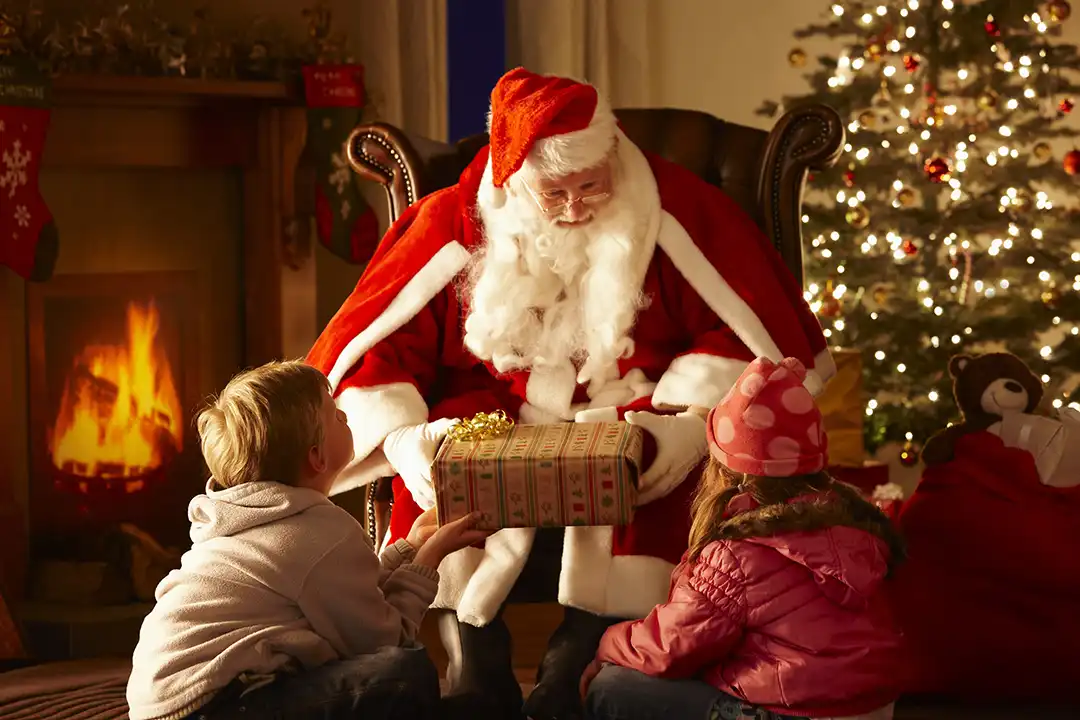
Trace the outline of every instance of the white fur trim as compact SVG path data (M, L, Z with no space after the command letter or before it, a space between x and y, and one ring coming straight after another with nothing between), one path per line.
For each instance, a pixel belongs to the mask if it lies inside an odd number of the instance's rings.
M353 461L343 469L335 479L330 491L331 496L346 492L369 484L385 477L392 477L396 473L379 447L365 458ZM385 537L389 539L389 532Z
M745 361L702 353L692 353L675 358L661 377L653 394L653 405L660 409L686 408L692 405L711 408L718 404L748 365Z
M566 529L559 592L559 603L602 615L621 618L642 618L657 605L666 601L672 572L675 565L660 559L647 556L612 556L613 527L571 527Z
M807 376L803 384L814 397L819 396L824 390L825 386L835 375L837 371L835 360L832 356L830 351L826 348L815 356L813 367L808 369Z
M371 457L389 433L399 428L423 423L428 421L428 408L422 396L411 383L395 383L364 388L345 388L336 399L337 407L346 414L353 437L354 460L338 475L331 492L336 494L393 474L393 470L380 450L377 457Z
M467 548L447 556L439 566L440 581L438 593L432 607L456 610L460 621L482 627L492 621L519 577L531 550L535 535L534 528L511 528L498 531L486 540L484 549Z
M674 565L661 559L647 556L611 556L613 529L609 527L569 527L565 531L558 601L563 604L606 616L622 618L640 618L665 601ZM481 627L491 622L508 596L525 565L535 537L535 530L530 528L514 528L499 531L487 539L485 549L467 548L456 552L445 558L439 568L440 582L433 608L456 610L460 621Z
M716 268L707 259L678 221L665 210L662 217L658 243L679 271L715 314L732 329L755 356L764 356L778 363L783 359L778 347L752 309L741 296L731 288Z
M381 315L350 341L342 351L327 376L333 392L349 370L368 350L400 328L419 313L441 290L451 283L469 261L471 255L466 248L456 241L452 241L440 249L406 284Z

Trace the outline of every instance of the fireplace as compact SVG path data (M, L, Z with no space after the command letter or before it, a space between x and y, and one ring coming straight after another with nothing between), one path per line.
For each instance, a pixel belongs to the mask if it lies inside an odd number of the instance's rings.
M198 491L202 474L192 424L199 384L196 352L199 347L195 274L191 273L95 273L58 275L45 284L28 286L27 302L29 369L29 405L31 457L29 522L31 553L35 559L76 560L95 549L95 541L124 523L130 523L166 543L183 543L186 499Z
M60 77L53 84L53 113L43 158L40 188L60 230L60 253L55 275L44 283L27 283L0 267L0 468L0 592L23 625L32 653L43 658L129 655L142 617L152 601L154 585L189 545L186 507L206 478L192 418L201 404L239 370L277 358L302 356L317 334L315 269L310 245L296 214L296 171L305 140L306 116L296 89L277 83L209 81L168 78Z

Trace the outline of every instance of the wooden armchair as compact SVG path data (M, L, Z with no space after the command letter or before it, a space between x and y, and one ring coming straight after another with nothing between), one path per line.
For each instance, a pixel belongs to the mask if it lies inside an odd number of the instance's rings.
M830 168L841 155L845 134L840 116L828 106L810 105L787 112L769 132L724 121L703 112L675 109L623 109L615 112L626 135L642 149L656 153L687 168L723 190L740 204L766 232L797 279L803 280L801 201L808 171ZM487 135L475 135L451 145L409 136L391 125L376 123L357 126L347 141L348 160L360 177L380 183L387 193L391 222L420 197L455 183L461 172L487 142ZM381 544L388 526L392 497L390 478L379 480L368 494L368 527L377 548Z

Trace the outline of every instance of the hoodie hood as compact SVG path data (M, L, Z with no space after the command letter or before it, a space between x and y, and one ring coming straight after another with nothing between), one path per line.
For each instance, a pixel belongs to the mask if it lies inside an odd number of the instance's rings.
M791 561L805 567L811 572L824 595L844 608L858 609L865 607L868 599L881 584L888 571L888 548L884 541L866 531L844 526L834 526L825 530L773 536L746 538L742 541L771 548Z
M190 537L194 544L220 537L229 536L303 512L313 506L330 503L328 498L316 490L288 486L274 482L259 482L247 483L221 490L214 489L214 482L212 478L207 484L205 494L194 497L188 506L188 516L191 523Z

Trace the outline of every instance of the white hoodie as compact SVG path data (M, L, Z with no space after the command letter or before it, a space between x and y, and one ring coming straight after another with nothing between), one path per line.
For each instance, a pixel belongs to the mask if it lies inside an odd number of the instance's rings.
M313 668L333 660L370 653L384 646L399 646L415 637L421 620L437 593L438 575L433 569L409 564L415 551L402 540L377 557L361 525L319 491L260 481L223 490L208 490L191 501L188 509L193 547L183 555L180 568L169 573L156 588L157 604L143 622L127 688L131 720L182 718L208 702L214 694L237 677L265 678L282 669Z

